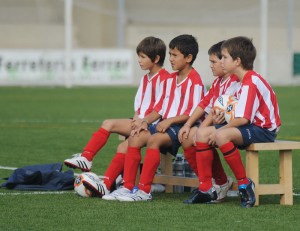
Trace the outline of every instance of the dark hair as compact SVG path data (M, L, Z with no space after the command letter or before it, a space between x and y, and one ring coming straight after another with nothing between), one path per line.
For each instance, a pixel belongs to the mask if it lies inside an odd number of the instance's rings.
M226 48L233 60L235 60L239 57L241 59L241 63L244 69L247 70L251 70L253 69L253 65L256 55L256 49L253 44L251 39L242 36L238 36L227 40L222 44L222 49Z
M221 47L222 45L225 40L221 41L211 46L209 50L208 51L208 55L212 55L212 54L217 56L220 59L222 59Z
M159 56L160 58L158 64L158 65L163 66L166 54L166 46L164 42L161 39L151 36L144 38L138 45L136 49L137 54L139 54L141 52L147 55L151 60L153 63L155 60L156 56Z
M191 65L192 65L197 56L198 52L198 44L196 38L191 35L184 34L176 37L170 41L169 47L170 49L174 49L176 48L178 50L186 57L191 54L192 56L192 60L190 64Z

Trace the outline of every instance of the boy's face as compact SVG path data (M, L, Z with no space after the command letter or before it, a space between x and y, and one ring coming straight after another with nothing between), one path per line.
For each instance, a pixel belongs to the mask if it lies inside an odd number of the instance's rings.
M142 52L141 51L138 55L138 62L142 70L147 70L151 69L151 68L154 64L148 56Z
M214 54L211 54L209 55L210 67L214 76L218 77L219 76L224 76L224 70L223 70L221 61L218 56Z
M223 48L221 54L222 52L222 57L221 62L222 68L225 73L234 73L235 67L236 69L235 61L234 61L226 48Z
M169 59L171 66L173 70L183 70L187 63L187 57L183 57L185 56L176 48L172 49L169 49L169 55L170 55Z

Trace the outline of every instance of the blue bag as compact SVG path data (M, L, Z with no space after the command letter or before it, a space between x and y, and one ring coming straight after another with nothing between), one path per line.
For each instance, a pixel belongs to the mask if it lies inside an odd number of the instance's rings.
M9 189L24 190L70 190L74 189L74 174L73 170L69 170L65 172L62 172L62 163L55 163L51 164L46 164L27 166L20 168L16 169L8 179L5 183L3 183L0 187L5 187Z

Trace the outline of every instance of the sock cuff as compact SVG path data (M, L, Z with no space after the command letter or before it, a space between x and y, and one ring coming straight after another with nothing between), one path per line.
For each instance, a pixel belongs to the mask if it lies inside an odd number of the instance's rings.
M189 153L187 154L191 153L194 153L196 151L196 147L195 146L191 146L187 148L183 148L184 152L185 153Z
M127 151L127 153L132 152L140 152L140 149L142 149L138 147L128 146Z
M219 147L220 151L224 154L222 155L228 155L235 151L236 147L232 142L227 142L229 143L226 143Z
M201 151L199 152L207 150L211 150L212 148L208 143L196 142L196 150L197 152Z
M144 162L146 162L146 159L150 159L160 162L160 150L158 149L147 148L145 154L145 158Z
M106 135L110 135L110 132L105 129L101 127L101 128L97 131Z

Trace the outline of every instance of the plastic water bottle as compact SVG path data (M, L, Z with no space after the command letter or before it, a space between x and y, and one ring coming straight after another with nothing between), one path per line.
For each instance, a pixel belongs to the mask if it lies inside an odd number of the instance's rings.
M184 165L183 155L181 154L177 154L175 160L173 164L173 175L176 176L184 177L185 176ZM180 193L184 192L184 186L180 186L174 185L173 187L173 191L176 193Z
M184 159L184 167L185 177L190 178L192 177L193 171L191 167L186 159ZM191 187L187 186L184 186L184 192L189 192L191 191Z

